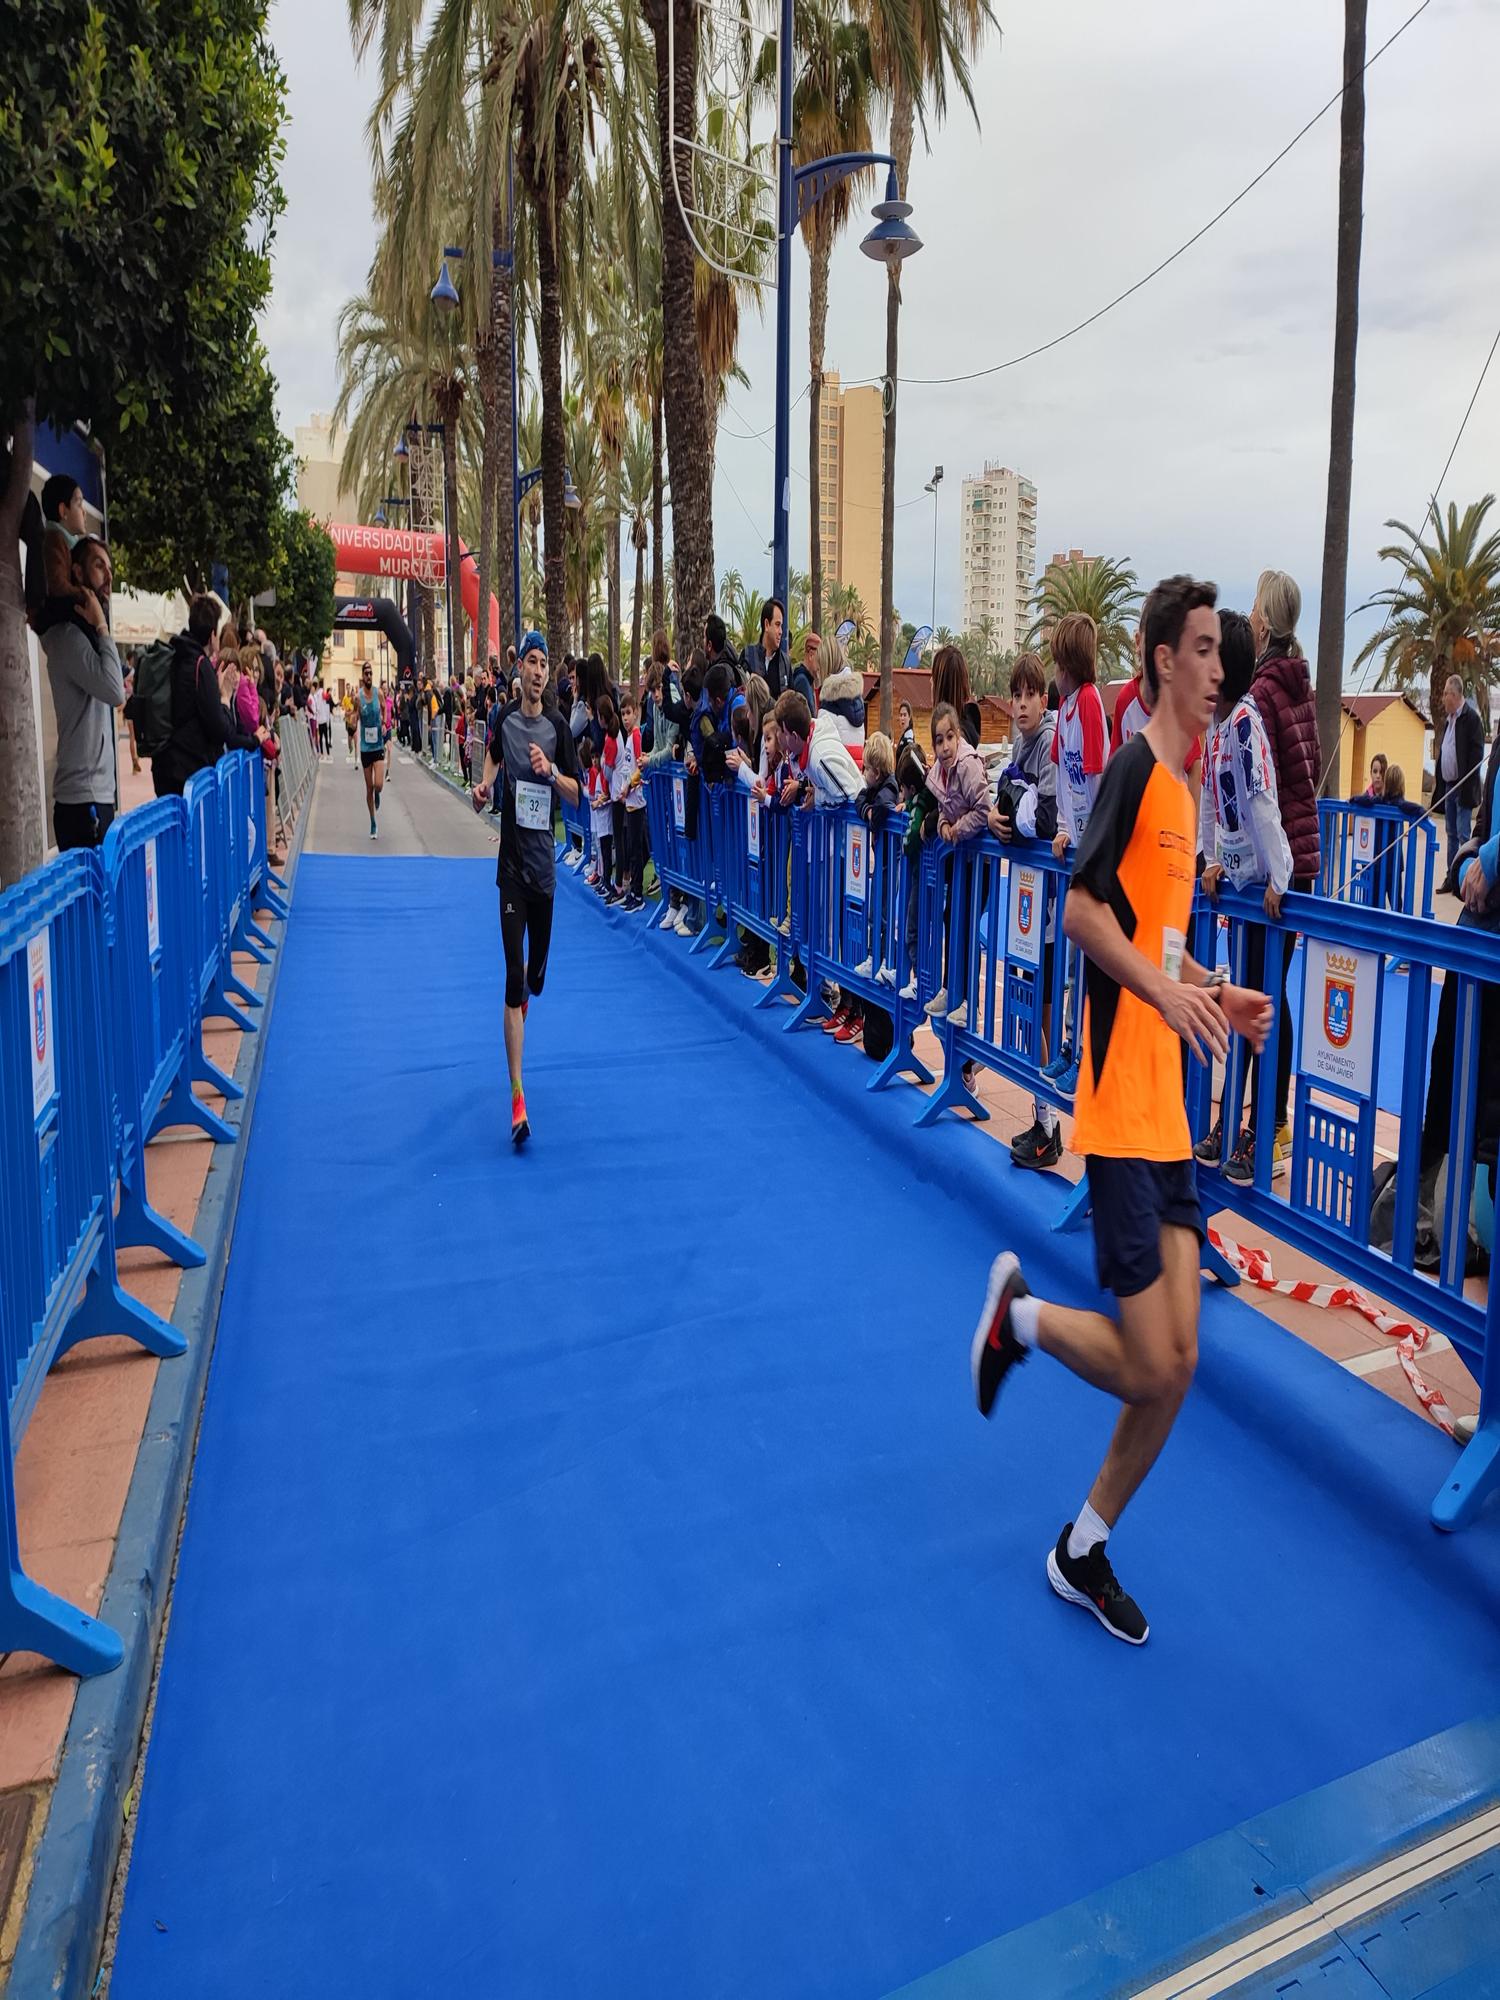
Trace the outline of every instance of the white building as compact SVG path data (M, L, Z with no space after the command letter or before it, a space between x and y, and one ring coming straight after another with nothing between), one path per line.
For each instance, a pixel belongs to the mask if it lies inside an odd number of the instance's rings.
M1031 599L1036 569L1036 489L1032 482L1010 468L987 462L982 476L964 479L962 490L960 553L963 596L963 630L974 633L987 618L995 644L1002 650L1020 651L1031 623Z

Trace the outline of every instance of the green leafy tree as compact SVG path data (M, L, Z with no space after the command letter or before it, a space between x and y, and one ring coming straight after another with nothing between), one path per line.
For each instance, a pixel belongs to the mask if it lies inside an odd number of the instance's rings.
M111 455L111 530L116 546L116 573L134 587L165 592L207 589L215 561L227 565L232 596L240 600L272 584L283 528L285 497L295 483L291 451L275 411L275 383L259 341L249 343L237 374L221 383L207 402L190 392L179 405L173 421L131 425Z
M285 512L280 545L273 574L276 603L264 608L261 620L267 633L284 651L294 649L321 655L334 627L335 548L323 525L301 509Z
M1375 593L1360 609L1384 608L1386 620L1358 654L1355 667L1378 655L1382 658L1382 683L1404 692L1422 691L1427 696L1429 717L1439 728L1442 687L1450 673L1458 672L1477 692L1500 676L1500 653L1495 636L1500 630L1500 531L1484 532L1496 496L1487 494L1461 512L1451 501L1444 515L1435 506L1418 531L1395 519L1385 524L1404 538L1379 550L1382 560L1402 565L1400 581Z
M0 437L11 441L0 466L0 883L11 883L43 858L43 828L18 540L32 475L37 420L64 427L85 419L107 455L136 424L178 424L181 408L209 403L217 385L236 380L269 284L269 239L282 203L277 177L286 90L266 29L267 0L29 0L5 8L0 69L0 237L6 272L0 287Z
M1027 638L1027 646L1046 648L1047 635L1063 616L1079 611L1092 617L1098 630L1098 667L1101 682L1134 673L1134 636L1142 595L1135 572L1128 564L1101 557L1066 563L1049 563L1033 592L1034 621Z

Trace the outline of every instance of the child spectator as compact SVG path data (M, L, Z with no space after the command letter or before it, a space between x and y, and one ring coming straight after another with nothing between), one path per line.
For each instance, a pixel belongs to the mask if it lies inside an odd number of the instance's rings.
M848 668L842 643L835 636L821 649L823 673L818 702L818 715L829 714L841 742L857 766L863 762L866 718L862 675Z
M1056 766L1059 826L1053 840L1054 855L1059 859L1082 839L1098 793L1106 755L1107 731L1102 701L1097 686L1097 627L1088 613L1070 613L1056 624L1050 642L1060 697L1051 755ZM1068 1095L1076 1084L1077 1061L1073 1035L1065 1026L1061 1049L1044 1067L1043 1074ZM1080 957L1075 947L1068 950L1069 981L1073 997L1069 1016L1076 1015L1081 1003Z
M626 893L624 882L624 798L616 789L616 772L621 756L620 721L612 698L608 693L598 696L596 717L603 787L610 804L609 845L605 871L605 901L609 907L624 900Z
M856 969L861 976L875 976L884 983L894 985L897 977L890 959L890 938L894 929L895 912L887 907L890 899L886 873L888 865L885 846L880 837L892 811L898 808L899 796L894 773L894 748L888 735L878 731L871 734L864 745L864 787L855 807L871 834L869 864L870 886L868 908L872 915L870 934L873 941L882 920L891 928L881 931L887 946L878 973L874 967L873 950Z
M592 836L596 859L586 879L601 897L607 894L612 863L613 827L609 793L601 762L589 733L586 729L577 744L580 766L584 774L584 792L590 807Z
M990 799L987 771L979 752L963 738L958 711L949 703L941 703L933 712L931 721L934 762L926 778L938 808L938 839L956 848L979 837L987 828ZM969 908L969 874L962 873L960 895L950 898L947 945L948 977L924 1009L932 1018L946 1017L954 1026L966 1026L967 1011L960 993L966 973L966 948ZM961 998L949 1009L949 984Z
M896 776L902 803L909 817L904 847L907 870L907 903L905 923L905 942L909 974L899 996L910 1003L918 998L919 906L922 844L936 836L938 813L936 797L928 785L926 768L915 741L900 751L896 761Z
M623 830L625 894L621 908L632 913L644 907L643 882L646 847L645 795L641 775L641 734L635 700L629 693L622 693L620 735L611 783L612 800L623 807Z

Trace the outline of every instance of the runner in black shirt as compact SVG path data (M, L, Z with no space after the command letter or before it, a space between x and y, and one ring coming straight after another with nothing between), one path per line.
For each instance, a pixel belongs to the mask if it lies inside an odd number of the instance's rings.
M550 942L555 884L553 792L576 806L580 796L576 752L570 729L560 714L542 701L548 677L546 642L540 632L530 632L523 643L520 660L520 696L493 711L487 742L483 779L472 792L476 812L483 809L494 787L499 787L501 830L497 873L506 974L504 1032L512 1095L512 1140L519 1147L530 1135L522 1078L524 1031L529 999L542 991Z

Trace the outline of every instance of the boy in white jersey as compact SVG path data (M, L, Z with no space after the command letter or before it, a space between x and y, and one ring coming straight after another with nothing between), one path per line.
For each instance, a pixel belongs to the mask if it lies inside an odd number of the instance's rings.
M1106 759L1107 729L1102 700L1097 685L1097 626L1087 613L1070 613L1060 620L1051 635L1050 644L1060 700L1051 752L1057 771L1058 828L1053 840L1053 853L1060 858L1083 839L1099 789ZM1080 1003L1077 949L1068 947L1072 1002L1058 1052L1041 1072L1070 1096L1077 1081L1077 1038L1074 1027Z

